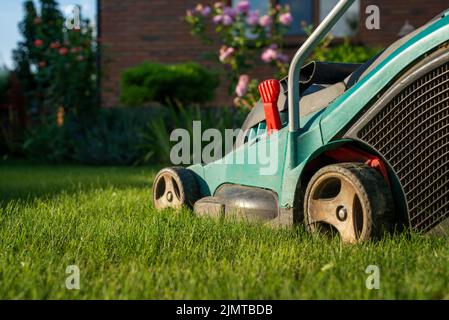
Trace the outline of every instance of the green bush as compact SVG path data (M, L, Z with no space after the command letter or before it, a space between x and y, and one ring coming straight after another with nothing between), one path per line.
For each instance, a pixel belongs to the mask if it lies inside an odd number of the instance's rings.
M139 158L140 132L151 116L139 109L134 110L114 108L115 109L102 109L92 118L82 123L75 117L67 117L62 127L58 127L50 118L46 125L40 125L30 130L26 133L22 148L23 153L27 159L47 163L73 162L82 164L99 165L127 165L132 164Z
M97 117L95 122L88 126L80 127L75 125L68 129L73 147L73 152L69 156L69 160L82 164L101 165L129 165L134 163L139 156L139 133L145 124L146 114L140 110L140 112L132 112L128 109L116 108L114 109L105 109L101 110Z
M203 67L196 63L189 63L173 65L165 65L157 63L146 62L125 71L122 76L121 89L121 100L124 104L132 106L139 106L151 102L158 102L162 104L173 104L180 103L184 105L189 105L193 103L203 103L211 101L214 97L214 92L219 83L218 74L209 71Z
M378 48L372 48L359 45L355 45L350 43L349 39L345 39L343 43L332 47L329 43L324 42L315 50L313 55L311 59L318 61L334 62L349 63L363 63L367 61L377 54L382 50Z
M69 154L67 133L64 127L60 128L54 124L49 125L41 125L26 132L22 148L22 150L26 158L35 161L53 163L60 163L67 159L67 155Z

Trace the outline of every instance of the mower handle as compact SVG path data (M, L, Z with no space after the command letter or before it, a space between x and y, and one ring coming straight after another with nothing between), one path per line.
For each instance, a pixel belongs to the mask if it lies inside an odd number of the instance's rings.
M299 108L300 94L298 85L300 77L300 70L306 59L319 43L328 33L332 28L355 1L356 0L340 0L339 2L313 32L295 54L290 64L288 76L288 102L289 124L289 131L294 132L300 129Z

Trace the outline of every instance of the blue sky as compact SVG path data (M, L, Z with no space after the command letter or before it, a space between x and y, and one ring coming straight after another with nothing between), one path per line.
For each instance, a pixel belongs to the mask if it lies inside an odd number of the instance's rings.
M8 67L11 68L13 64L11 58L11 50L16 47L16 43L20 40L20 36L18 28L18 23L23 19L23 1L19 0L1 0L0 15L0 66L4 64ZM64 11L69 10L71 5L81 5L83 15L90 18L92 22L95 21L96 13L96 0L59 0L60 8ZM34 0L35 4L38 4L39 0Z

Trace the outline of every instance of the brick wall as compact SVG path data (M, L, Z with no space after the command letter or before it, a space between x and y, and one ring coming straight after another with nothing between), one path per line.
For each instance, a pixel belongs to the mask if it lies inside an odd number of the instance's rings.
M210 66L210 63L204 60L203 53L211 50L190 35L187 26L181 19L185 13L186 9L194 7L199 0L103 0L99 2L100 24L100 40L103 46L101 62L103 74L102 83L102 102L105 107L117 106L119 102L121 73L126 69L144 61L155 61L167 63L173 63L194 60ZM386 45L398 38L398 32L407 19L414 27L419 27L440 12L449 7L449 3L444 0L361 0L362 6L361 18L362 22L358 40L369 45ZM370 4L374 4L379 6L381 10L381 30L365 30L365 7ZM216 105L229 104L232 99L228 97L226 89L221 88L216 94ZM271 76L269 68L263 68L257 71L257 75L260 79ZM213 3L207 0L202 3Z

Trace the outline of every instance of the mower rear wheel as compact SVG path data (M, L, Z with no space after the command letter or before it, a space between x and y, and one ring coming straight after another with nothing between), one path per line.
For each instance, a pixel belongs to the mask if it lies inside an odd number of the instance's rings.
M175 208L179 208L183 206L190 208L193 207L194 202L199 199L199 189L195 177L191 171L182 167L171 167L163 169L157 174L153 184L153 202L156 209Z
M389 186L378 171L364 164L356 163L343 163L327 166L319 170L312 178L305 193L304 208L304 220L309 231L313 233L322 233L326 234L338 232L343 243L356 243L379 237L384 232L390 230L393 212L393 201Z

